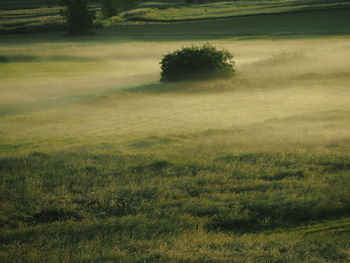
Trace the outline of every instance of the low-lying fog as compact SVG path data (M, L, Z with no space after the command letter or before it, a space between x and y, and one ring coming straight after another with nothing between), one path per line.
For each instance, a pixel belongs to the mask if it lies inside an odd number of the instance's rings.
M1 85L0 110L1 141L21 141L71 137L106 137L121 141L148 136L191 133L213 129L243 129L248 125L257 125L277 121L281 123L279 127L294 126L296 118L305 122L305 118L311 122L319 120L312 128L316 135L327 133L327 129L333 130L328 136L334 136L335 130L338 137L350 141L347 135L350 109L350 38L323 38L319 39L218 41L210 43L230 50L235 56L237 72L233 78L170 84L159 83L160 63L163 54L190 44L183 42L140 42L88 44L66 43L52 43L9 46L0 46L0 53L7 55L1 57L0 68Z

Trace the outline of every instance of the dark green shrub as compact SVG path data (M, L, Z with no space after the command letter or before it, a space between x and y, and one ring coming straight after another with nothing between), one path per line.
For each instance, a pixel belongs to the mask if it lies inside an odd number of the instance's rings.
M214 2L216 1L204 0L185 0L185 3L188 4L202 4L208 2Z
M115 8L112 0L103 0L102 5L102 9L101 9L104 16L106 17L110 17L114 16L117 12L116 8Z
M93 20L94 20L95 16L94 12L90 11L88 8L88 0L62 0L62 4L67 8L60 13L66 18L67 22L67 30L69 34L87 34L91 32Z
M111 17L119 13L124 11L135 7L139 4L141 0L103 0L102 5L102 12L105 17Z
M234 72L234 67L233 55L227 50L217 50L214 46L207 44L200 46L195 46L187 47L165 55L160 63L161 65L161 81L177 81L196 78L206 78L211 77L226 76Z

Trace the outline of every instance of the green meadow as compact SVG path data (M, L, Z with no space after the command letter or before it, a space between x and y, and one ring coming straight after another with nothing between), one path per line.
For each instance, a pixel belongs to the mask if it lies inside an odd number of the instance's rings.
M140 4L138 8L120 14L121 18L130 21L155 21L157 22L166 21L170 22L175 21L193 21L213 19L220 19L254 15L273 14L297 12L302 12L314 10L323 10L349 8L350 6L350 1L328 0L318 1L320 0L277 0L249 0L247 1L215 1L194 5L181 4L181 1L164 1L159 3L155 2L148 2Z
M66 36L61 32L0 35L0 262L95 262L148 263L173 262L194 263L307 262L318 263L350 261L350 39L350 8L321 8L300 12L243 16L220 20L171 23L128 23L97 29L94 35L79 37ZM205 43L228 49L234 54L236 73L230 78L169 83L160 83L160 62L164 54L191 45ZM159 12L176 12L160 8ZM278 1L287 5L294 1ZM331 1L317 1L322 5Z

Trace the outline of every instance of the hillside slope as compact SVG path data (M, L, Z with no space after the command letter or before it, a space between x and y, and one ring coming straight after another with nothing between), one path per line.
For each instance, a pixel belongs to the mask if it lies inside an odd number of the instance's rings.
M337 12L343 10L350 9L350 1L328 0L321 1L315 0L295 1L297 0L279 0L277 1L245 1L219 2L194 5L174 4L174 2L146 2L141 4L136 8L119 14L111 18L104 18L100 11L101 5L99 1L90 1L90 7L97 11L97 19L95 24L97 27L126 24L184 22L226 19L248 16L281 14L286 13L300 13L316 11L320 10ZM65 26L65 22L59 14L59 6L55 5L56 1L42 0L27 1L25 0L5 0L0 2L0 33L17 33L42 32L64 30ZM52 6L47 4L52 2Z

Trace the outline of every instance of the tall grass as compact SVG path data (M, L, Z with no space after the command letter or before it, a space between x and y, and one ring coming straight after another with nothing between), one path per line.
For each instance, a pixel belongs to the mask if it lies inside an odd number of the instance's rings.
M187 153L185 161L155 159L146 155L125 155L65 153L47 154L37 152L20 158L2 158L1 163L1 207L2 211L1 226L2 260L9 261L15 260L31 262L50 259L50 262L61 262L63 256L66 261L99 261L117 260L121 262L181 262L203 262L204 258L212 262L230 262L233 258L242 261L249 260L266 262L271 255L276 261L296 262L303 261L334 262L349 259L347 252L349 248L347 240L350 225L348 219L332 220L350 215L348 172L350 161L349 157L337 157L319 156L307 154L269 153L239 154L219 156L212 160L212 156L201 155L201 162L193 160L192 153ZM312 225L294 231L288 230L304 224ZM315 221L324 222L314 226Z

